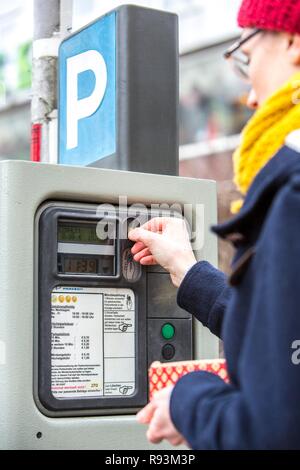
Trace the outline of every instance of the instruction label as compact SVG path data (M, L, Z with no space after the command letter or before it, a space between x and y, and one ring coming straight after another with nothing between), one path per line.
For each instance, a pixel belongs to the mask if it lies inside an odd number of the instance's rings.
M52 291L51 306L51 385L52 394L57 398L74 398L112 396L131 396L135 391L135 298L134 293L131 289L59 287Z

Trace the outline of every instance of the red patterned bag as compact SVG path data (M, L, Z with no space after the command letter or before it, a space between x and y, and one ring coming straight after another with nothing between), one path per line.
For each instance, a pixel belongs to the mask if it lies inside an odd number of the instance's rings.
M195 360L178 362L168 363L155 362L150 366L149 373L149 398L151 400L155 393L161 389L175 384L180 377L190 372L197 371L207 371L219 375L225 382L229 382L225 359L213 359L209 360Z

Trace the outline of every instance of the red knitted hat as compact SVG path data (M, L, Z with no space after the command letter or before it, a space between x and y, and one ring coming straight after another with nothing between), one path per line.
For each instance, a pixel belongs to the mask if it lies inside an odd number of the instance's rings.
M243 0L238 16L238 23L240 27L245 28L254 28L252 27L268 30L279 31L293 33L300 33L300 0Z

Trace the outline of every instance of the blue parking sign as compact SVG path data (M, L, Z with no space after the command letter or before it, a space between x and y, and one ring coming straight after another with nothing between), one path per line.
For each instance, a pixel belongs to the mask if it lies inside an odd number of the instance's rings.
M116 153L116 13L114 12L105 16L66 39L60 46L59 61L59 164L85 166Z

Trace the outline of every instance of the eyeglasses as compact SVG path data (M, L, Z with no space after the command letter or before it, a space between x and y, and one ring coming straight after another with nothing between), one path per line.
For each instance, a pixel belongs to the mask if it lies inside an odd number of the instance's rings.
M229 60L232 66L235 71L244 81L249 82L249 72L250 58L240 50L241 46L251 39L259 33L263 31L262 29L256 29L248 35L242 39L233 44L224 54L224 59Z

